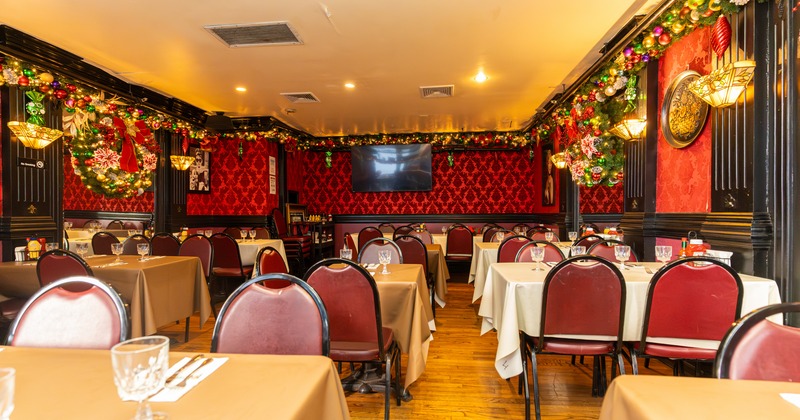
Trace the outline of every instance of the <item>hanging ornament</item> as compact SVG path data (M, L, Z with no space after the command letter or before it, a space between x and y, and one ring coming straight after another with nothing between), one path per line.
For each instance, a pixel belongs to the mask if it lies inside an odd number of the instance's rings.
M720 15L712 28L712 32L711 45L717 56L721 58L730 45L731 37L731 26L727 19L724 15Z
M240 139L238 143L238 157L241 162L243 155L243 141Z
M331 168L332 166L332 152L330 151L326 151L325 154L325 164L326 168Z
M453 167L454 165L454 159L453 152L448 152L448 155L447 160L448 166Z

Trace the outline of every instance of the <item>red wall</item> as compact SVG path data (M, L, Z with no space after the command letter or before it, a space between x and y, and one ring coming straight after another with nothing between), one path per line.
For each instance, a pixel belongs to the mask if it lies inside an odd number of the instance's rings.
M612 187L602 185L598 185L591 187L580 187L580 212L583 214L593 214L622 213L624 200L623 183L621 182Z
M302 196L310 211L316 213L331 214L480 214L503 213L541 213L558 212L558 201L555 206L542 207L541 176L541 156L538 152L533 162L529 161L527 151L467 151L454 154L455 166L450 168L447 163L447 153L434 153L433 158L433 191L423 192L355 193L351 191L351 167L350 154L345 152L334 152L332 158L332 168L326 168L324 162L325 152L305 152L303 162L305 179Z
M276 156L276 193L281 181L277 177L277 143L261 140L243 142L243 154L241 160L238 155L238 140L221 140L214 144L215 149L211 156L211 192L207 194L189 194L187 198L187 215L265 215L270 213L272 209L278 206L278 194L270 194L269 181L269 156Z
M668 145L664 139L659 122L656 197L656 212L710 212L711 160L711 125L708 121L700 136L688 147L681 149L675 149ZM665 91L675 77L688 68L704 75L711 71L710 28L695 31L671 46L659 61L659 110L662 106Z
M81 181L79 176L75 174L74 170L72 166L70 156L64 156L64 179L63 202L63 210L70 210L108 211L117 212L129 212L150 213L154 211L154 192L146 192L140 196L137 196L126 199L108 198L100 194L89 191Z

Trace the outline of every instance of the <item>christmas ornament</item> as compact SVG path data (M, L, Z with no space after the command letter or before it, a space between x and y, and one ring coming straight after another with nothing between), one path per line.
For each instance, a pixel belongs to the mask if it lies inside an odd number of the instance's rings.
M712 28L711 47L720 59L729 46L731 38L731 29L730 24L724 15L720 15Z
M332 166L332 152L328 151L326 151L325 154L325 164L326 168L331 168Z

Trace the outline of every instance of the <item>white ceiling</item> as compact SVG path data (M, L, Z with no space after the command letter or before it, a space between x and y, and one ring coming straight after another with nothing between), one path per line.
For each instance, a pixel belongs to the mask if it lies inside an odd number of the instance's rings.
M125 80L177 98L208 111L223 111L232 116L273 116L294 127L316 136L381 133L511 130L522 129L543 103L580 75L598 56L597 52L631 17L652 7L653 0L408 0L397 2L374 0L303 0L281 1L247 0L120 1L6 0L0 10L0 22L71 52ZM229 48L202 28L207 25L253 23L287 20L297 32L303 45ZM419 86L455 84L453 98L421 99ZM292 103L278 94L283 92L313 92L322 102L310 104ZM490 80L478 85L472 78L481 68ZM238 85L248 88L246 94L233 91ZM345 81L357 84L355 89L344 88Z

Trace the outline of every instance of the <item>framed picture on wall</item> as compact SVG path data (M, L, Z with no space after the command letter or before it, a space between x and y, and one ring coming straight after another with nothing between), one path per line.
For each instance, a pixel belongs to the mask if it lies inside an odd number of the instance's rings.
M195 157L195 161L189 168L189 180L188 193L210 193L210 184L211 180L210 175L210 153L198 147L189 147L189 155Z
M547 145L542 147L542 206L555 206L555 185L556 169L551 159L554 153L552 145Z

